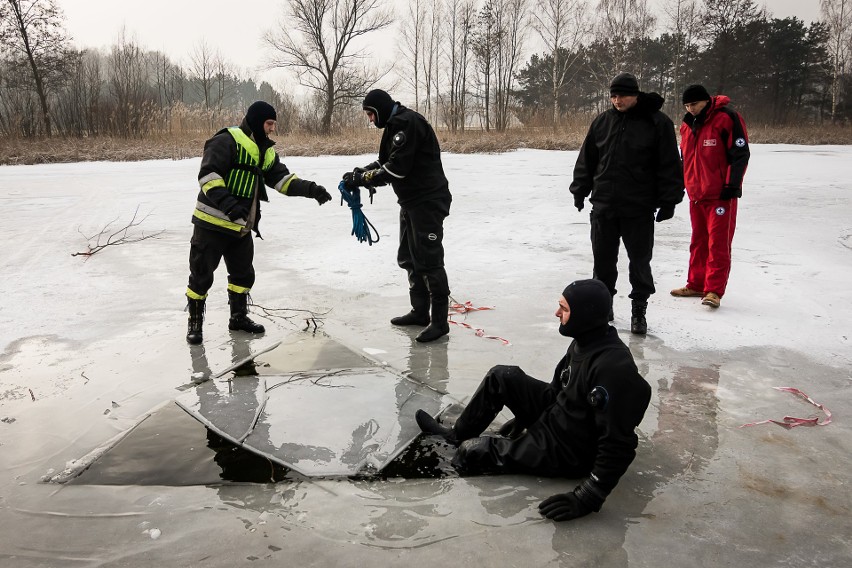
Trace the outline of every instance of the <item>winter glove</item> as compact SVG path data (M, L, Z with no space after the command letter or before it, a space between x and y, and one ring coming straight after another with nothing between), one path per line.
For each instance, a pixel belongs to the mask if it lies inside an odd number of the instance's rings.
M594 511L596 512L600 510L605 499L605 494L595 483L592 479L586 479L570 493L553 495L539 504L539 510L541 514L550 519L557 521L570 520L585 516Z
M328 191L324 187L313 182L311 182L311 185L308 190L308 197L315 199L320 206L327 202L331 200L332 198Z
M375 161L362 168L360 167L354 167L353 172L359 173L363 173L370 170L379 168L382 165L377 161Z
M584 207L584 197L575 194L574 199L574 205L577 209L579 213L582 211Z
M719 198L721 200L729 200L732 198L738 198L742 196L742 187L730 184L725 184Z
M343 174L342 179L344 183L345 188L351 192L352 191L363 185L363 171L359 171L357 167L354 171Z
M667 205L659 208L656 214L656 222L660 222L668 220L672 218L674 214L675 207L672 205Z
M539 512L544 516L555 521L564 521L579 518L588 515L593 510L584 503L572 492L568 493L554 495L546 499L539 504Z
M240 219L245 219L248 217L250 210L250 204L233 199L233 204L229 203L224 211L231 221L236 221Z
M312 198L316 200L321 205L326 202L331 200L331 197L323 186L319 185L314 182L297 178L291 181L286 192L288 196L296 196Z
M521 424L519 424L515 418L512 418L509 420L499 428L498 433L502 436L513 440L517 438L522 434L525 429Z

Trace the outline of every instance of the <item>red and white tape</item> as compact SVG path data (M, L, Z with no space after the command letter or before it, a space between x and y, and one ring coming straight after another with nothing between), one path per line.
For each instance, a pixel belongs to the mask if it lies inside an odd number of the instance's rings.
M489 310L495 309L492 307L476 307L469 301L462 303L452 303L450 306L450 314L448 320L449 323L469 329L473 330L476 336L499 341L506 345L510 345L509 341L501 337L491 335L487 335L483 329L474 327L466 323L452 320L453 315L465 315L470 312Z
M744 424L739 428L769 423L776 424L787 429L790 429L799 426L824 426L831 423L831 412L823 405L816 402L806 394L797 388L791 387L772 387L783 392L788 392L806 400L806 401L820 409L825 415L825 419L821 422L818 417L808 418L800 418L789 416L785 416L782 421L770 419Z

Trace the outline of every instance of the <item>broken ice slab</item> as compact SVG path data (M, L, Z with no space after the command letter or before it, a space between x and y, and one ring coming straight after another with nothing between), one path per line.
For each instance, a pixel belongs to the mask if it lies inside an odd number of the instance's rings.
M433 389L380 365L322 334L301 334L252 356L258 375L232 377L208 381L178 397L175 402L191 415L225 439L307 476L352 475L366 471L379 471L404 450L421 433L414 419L415 410L422 408L434 416L440 414L449 402Z

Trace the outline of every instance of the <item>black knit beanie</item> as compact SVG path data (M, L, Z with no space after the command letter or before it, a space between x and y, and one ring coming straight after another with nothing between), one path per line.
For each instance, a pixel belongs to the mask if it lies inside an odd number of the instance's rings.
M627 73L621 73L614 78L610 86L610 91L611 95L619 95L634 96L639 94L639 87L637 79L633 74Z
M277 115L275 109L268 103L264 101L258 101L251 104L248 109L245 116L245 121L253 134L256 142L259 143L267 139L263 126L266 120L277 120Z
M376 117L374 123L376 127L381 129L385 127L390 117L396 103L388 93L380 89L376 89L368 92L363 101L363 109L368 110L374 113Z
M684 104L702 101L709 101L711 97L707 90L701 84L694 84L688 86L683 93L682 102Z
M573 281L564 290L562 295L567 302L570 309L570 315L567 323L559 326L560 335L577 338L591 331L607 326L609 313L612 306L612 297L606 286L601 281L593 279Z

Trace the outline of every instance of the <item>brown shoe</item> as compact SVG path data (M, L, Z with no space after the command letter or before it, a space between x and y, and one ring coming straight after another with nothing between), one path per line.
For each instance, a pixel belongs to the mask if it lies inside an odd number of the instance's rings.
M670 292L671 296L682 297L700 297L704 295L703 292L691 289L685 286L685 287L675 289Z
M721 299L716 293L710 292L704 296L702 300L702 304L714 308L719 308L720 306Z

